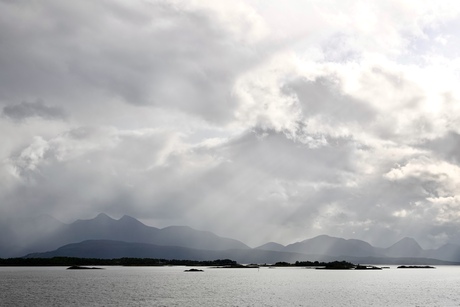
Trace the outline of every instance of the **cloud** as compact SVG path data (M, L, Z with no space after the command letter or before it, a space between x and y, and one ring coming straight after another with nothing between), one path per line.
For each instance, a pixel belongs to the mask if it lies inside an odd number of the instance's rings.
M434 139L426 140L420 144L420 147L424 149L429 150L436 156L437 156L441 159L449 161L456 165L460 165L460 134L454 131L448 131L443 135Z
M3 114L8 117L15 120L23 120L30 117L38 117L49 120L61 120L66 118L66 114L60 107L46 106L42 101L38 101L33 103L25 102L18 104L5 106L3 109Z
M177 109L213 121L229 120L232 116L232 110L237 103L231 95L232 84L238 75L256 64L264 57L256 49L263 32L263 24L257 20L248 8L223 14L222 10L227 10L230 5L213 6L188 4L184 2L157 1L145 2L138 1L128 4L121 1L95 3L88 1L73 5L64 5L58 1L49 0L41 4L19 4L2 2L3 13L21 18L21 24L10 18L4 19L0 36L7 46L2 52L2 92L5 99L21 96L25 99L40 97L49 102L88 104L95 100L119 100L136 105L149 105ZM238 18L240 22L236 24L229 22L233 18Z
M255 245L271 241L288 243L321 234L360 238L385 247L404 236L413 236L427 247L447 242L458 242L458 155L459 116L458 59L455 53L459 6L455 2L395 1L288 1L282 4L256 1L86 1L67 3L49 0L40 2L0 2L0 38L4 43L0 53L0 136L0 215L10 217L49 214L68 222L105 212L116 217L127 213L158 227L180 224L216 232Z

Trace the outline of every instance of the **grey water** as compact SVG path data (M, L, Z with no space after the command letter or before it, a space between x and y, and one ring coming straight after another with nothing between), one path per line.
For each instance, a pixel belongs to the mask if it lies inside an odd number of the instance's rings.
M187 267L107 267L103 270L68 270L64 267L0 267L0 306L198 306L202 307L209 306L460 306L460 266L439 266L435 269L399 269L393 267L379 271L334 271L299 268L222 269L214 268L201 268L205 272L183 272Z

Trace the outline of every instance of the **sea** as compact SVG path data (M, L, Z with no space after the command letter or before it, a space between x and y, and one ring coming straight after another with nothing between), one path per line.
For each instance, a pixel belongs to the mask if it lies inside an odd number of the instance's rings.
M244 269L199 267L204 272L184 272L192 267L171 266L163 267L115 267L106 267L102 270L66 270L66 267L0 267L0 306L178 306L355 306L460 306L460 266L438 266L434 269L401 269L391 266L387 269L362 271L354 270L317 270L309 268L286 267L269 268L265 267Z

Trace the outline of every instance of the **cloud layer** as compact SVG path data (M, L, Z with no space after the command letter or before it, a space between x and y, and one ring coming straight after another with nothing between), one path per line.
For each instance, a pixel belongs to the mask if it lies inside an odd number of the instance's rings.
M115 217L130 214L153 226L186 225L242 240L253 246L270 241L289 243L321 234L363 239L383 247L407 235L416 238L427 249L447 242L460 243L460 164L460 94L458 88L460 61L456 54L460 5L447 1L435 5L430 1L289 1L282 4L248 1L84 1L68 3L50 0L38 2L0 1L0 110L0 129L2 144L0 151L0 223L47 214L67 222L104 212Z

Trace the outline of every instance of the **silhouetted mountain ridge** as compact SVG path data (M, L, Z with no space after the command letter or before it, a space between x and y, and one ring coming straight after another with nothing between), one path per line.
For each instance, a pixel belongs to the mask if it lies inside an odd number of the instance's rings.
M255 248L255 249L264 250L279 251L283 251L285 248L285 246L275 242L269 242L267 243L262 245Z
M258 263L262 259L274 259L280 257L275 261L283 261L287 259L295 261L313 260L376 259L386 259L393 258L416 259L429 258L447 261L460 262L460 245L447 244L437 249L425 250L412 238L404 238L387 248L375 247L365 241L354 239L347 239L323 235L290 244L285 246L275 242L270 242L253 249L241 242L233 239L218 236L208 231L199 231L187 226L171 226L161 229L145 225L137 219L126 215L117 220L101 212L94 219L78 220L70 224L63 224L49 217L43 218L33 225L37 229L43 229L43 232L37 231L23 249L16 248L22 253L16 252L15 256L21 256L32 253L69 250L60 248L73 244L90 241L135 243L144 244L144 250L149 250L148 254L152 254L152 248L161 251L174 246L174 250L187 249L187 253L177 254L177 256L184 254L195 255L199 253L208 255L207 260L212 259L212 255L228 255L225 259L235 255L243 259L251 259ZM5 247L4 240L0 242ZM0 245L0 252L4 249ZM47 225L39 225L43 222Z
M284 246L271 242L258 247L258 249L286 252L293 252L308 255L325 255L335 257L341 257L344 259L352 259L355 257L370 259L375 259L396 258L412 259L419 258L437 259L445 261L456 262L460 262L460 245L446 244L437 249L429 250L422 249L415 239L406 237L387 248L383 248L375 247L365 241L353 239L346 239L328 236L329 235L322 235Z
M400 258L382 257L355 257L351 256L309 255L299 253L275 251L256 249L204 250L175 246L162 246L150 244L126 242L107 240L89 240L81 242L65 245L53 251L42 253L35 253L25 256L31 258L69 257L111 259L127 257L140 258L172 259L185 260L197 260L202 261L206 260L227 259L231 259L240 263L267 263L305 261L329 261L343 260L355 263L380 264L457 264L436 259L422 258L410 258L404 257Z
M385 255L391 257L408 257L406 256L415 257L419 257L424 255L424 251L421 247L416 241L415 239L411 238L405 237L391 246L385 249L384 252Z
M321 235L316 237L292 244L286 246L284 251L295 252L306 254L337 255L352 256L375 256L380 255L375 248L368 243L364 241L353 239L346 239L328 236L326 235Z
M152 244L166 246L178 246L190 248L209 250L242 249L249 249L249 247L243 243L233 239L221 237L207 231L199 231L187 226L171 226L161 229L145 225L136 219L126 215L118 220L112 218L104 213L100 213L95 218L86 220L78 220L70 224L64 224L53 233L42 238L29 247L24 253L37 252L42 252L55 249L67 244L80 242L88 240L108 240Z

